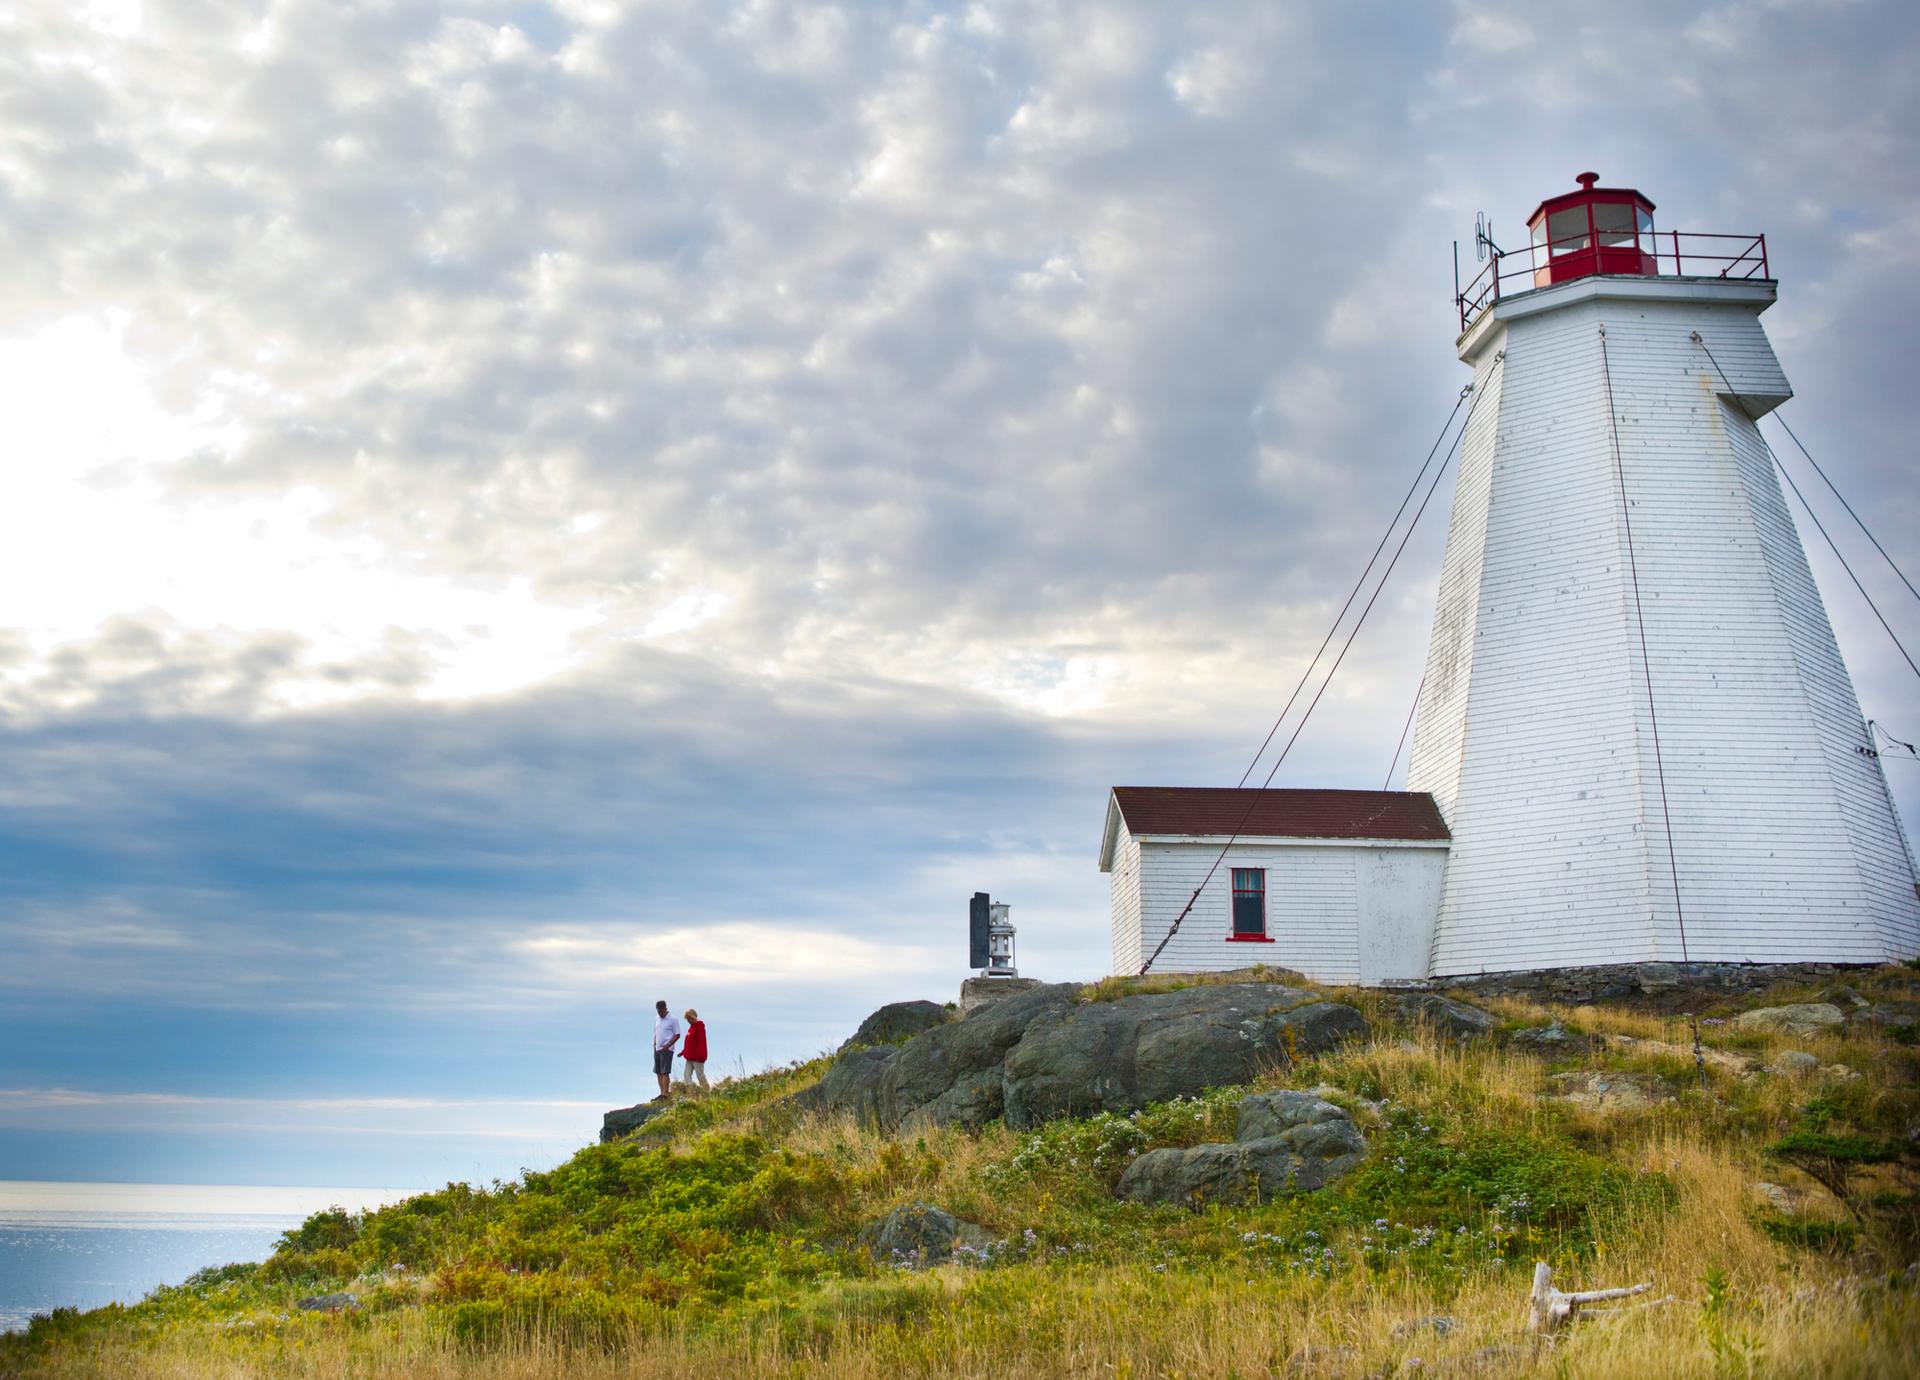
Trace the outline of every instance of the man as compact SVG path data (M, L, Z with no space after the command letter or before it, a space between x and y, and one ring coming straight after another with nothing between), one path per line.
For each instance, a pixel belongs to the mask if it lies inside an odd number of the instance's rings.
M671 1015L666 1000L657 1000L656 1005L656 1018L653 1037L654 1071L658 1080L659 1094L655 1101L665 1100L669 1097L671 1075L676 1046L681 1039L682 1029L679 1019Z

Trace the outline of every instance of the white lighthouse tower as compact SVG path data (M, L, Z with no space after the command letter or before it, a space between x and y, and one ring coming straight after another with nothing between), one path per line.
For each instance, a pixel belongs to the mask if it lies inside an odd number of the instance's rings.
M1584 173L1579 190L1544 201L1531 219L1528 249L1500 254L1463 295L1459 355L1476 373L1407 785L1433 794L1452 836L1430 956L1433 975L1647 961L1876 962L1920 953L1920 907L1913 858L1756 421L1792 394L1758 319L1776 297L1762 238L1655 232L1652 203L1637 191L1600 188Z

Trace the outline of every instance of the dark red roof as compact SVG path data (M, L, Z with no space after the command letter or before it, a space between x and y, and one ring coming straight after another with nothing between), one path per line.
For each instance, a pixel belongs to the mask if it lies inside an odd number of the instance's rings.
M1311 789L1116 787L1112 792L1128 830L1135 835L1191 835L1310 838L1445 841L1451 837L1431 795L1423 792Z

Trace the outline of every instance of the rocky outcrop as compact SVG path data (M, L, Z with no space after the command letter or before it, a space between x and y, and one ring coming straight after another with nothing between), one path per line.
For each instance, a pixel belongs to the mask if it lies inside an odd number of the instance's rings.
M654 1101L625 1108L610 1110L603 1115L603 1123L599 1138L603 1144L631 1135L672 1104L666 1101Z
M1549 1091L1546 1100L1595 1111L1608 1112L1642 1110L1673 1099L1676 1095L1672 1085L1657 1075L1627 1072L1596 1071L1563 1073L1548 1078Z
M1596 1036L1566 1029L1559 1021L1548 1025L1524 1028L1510 1033L1505 1039L1508 1047L1519 1052L1552 1060L1590 1053L1603 1047L1604 1042Z
M1403 1021L1428 1027L1441 1036L1458 1041L1463 1041L1490 1034L1499 1023L1498 1018L1481 1008L1437 994L1415 992L1391 995L1387 1000L1389 1006Z
M1296 1058L1329 1050L1343 1040L1367 1033L1367 1023L1356 1009L1305 990L1266 983L1204 985L1070 1006L1037 1019L1005 1057L1005 1117L1009 1124L1023 1128L1056 1117L1131 1110L1209 1088L1249 1083L1261 1072L1289 1066Z
M1288 1091L1251 1096L1241 1103L1234 1142L1150 1151L1136 1158L1123 1174L1115 1193L1131 1201L1197 1208L1209 1203L1238 1205L1320 1188L1355 1168L1365 1156L1365 1140L1352 1118L1338 1106L1310 1093Z
M894 1048L868 1048L843 1054L820 1082L794 1096L797 1110L847 1113L889 1131L921 1125L981 1126L997 1118L1023 1128L1053 1117L1130 1110L1211 1087L1245 1084L1262 1072L1366 1034L1368 1024L1355 1008L1291 986L1253 982L1207 985L1082 1004L1075 984L1045 985L1014 993L960 1020L939 1025Z
M1789 1214L1798 1213L1806 1203L1806 1192L1768 1182L1762 1181L1751 1185L1752 1194L1759 1203L1780 1213Z
M1657 1056L1693 1062L1697 1054L1692 1046L1616 1034L1604 1042L1610 1047L1637 1056ZM1745 1076L1758 1070L1758 1062L1737 1052L1723 1050L1703 1044L1697 1052L1701 1063L1737 1076Z
M355 1295L345 1292L340 1292L300 1298L294 1306L300 1310L332 1313L357 1310L360 1306L359 1301Z
M849 1113L864 1124L880 1123L878 1092L880 1078L898 1055L897 1047L882 1046L857 1049L841 1054L820 1081L796 1094L791 1102L800 1111L836 1110Z
M841 1053L860 1047L897 1044L956 1018L956 1013L948 1008L932 1001L916 1000L888 1004L871 1013L860 1025L852 1037L841 1046Z
M911 1269L945 1263L957 1257L982 1257L1000 1243L986 1229L930 1204L918 1203L899 1207L861 1233L861 1241L876 1260Z
M976 1129L1001 1115L1004 1098L1003 1065L1007 1053L1038 1018L1071 1007L1079 990L1074 984L1040 986L1014 994L962 1020L941 1025L912 1038L899 1047L859 1050L840 1057L820 1082L796 1095L792 1102L798 1110L844 1112L889 1131L914 1124L955 1125Z
M1756 1009L1742 1013L1733 1019L1734 1028L1744 1031L1776 1031L1803 1037L1817 1034L1838 1032L1845 1023L1845 1016L1838 1006L1825 1002L1793 1004Z
M932 1030L906 1043L877 1082L879 1123L890 1128L917 1124L958 1125L974 1129L1002 1115L1004 1097L1003 1068L1008 1052L1021 1042L1035 1023L1073 1008L1079 989L1075 984L1044 985L1008 996L958 1022Z
M973 977L963 980L958 1002L960 1013L964 1016L1018 993L1028 991L1044 985L1036 979L1002 977Z
M1852 1019L1872 1025L1912 1028L1920 1024L1920 1003L1909 1001L1894 1000L1872 1004L1854 1011Z

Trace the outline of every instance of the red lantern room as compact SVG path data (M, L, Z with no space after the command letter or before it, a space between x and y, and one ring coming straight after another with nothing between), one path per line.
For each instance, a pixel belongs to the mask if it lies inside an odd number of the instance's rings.
M1594 275L1655 276L1658 271L1654 245L1653 203L1636 190L1599 188L1597 173L1585 172L1576 177L1581 190L1544 200L1527 221L1532 241L1533 283L1537 287Z

